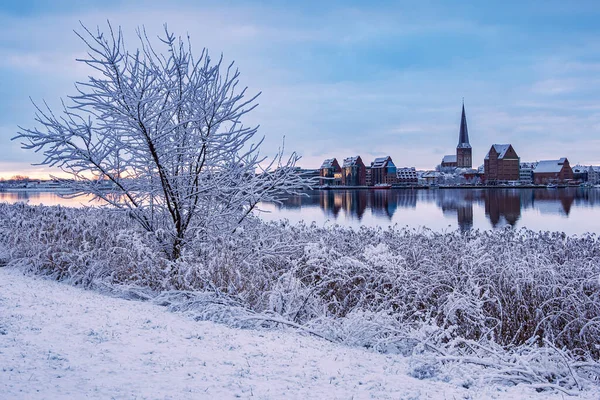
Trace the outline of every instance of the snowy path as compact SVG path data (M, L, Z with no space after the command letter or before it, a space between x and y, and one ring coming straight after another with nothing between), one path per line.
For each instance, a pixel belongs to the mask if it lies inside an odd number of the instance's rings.
M415 379L407 375L408 360L400 356L379 354L356 348L350 348L288 331L257 331L233 329L209 322L197 322L153 304L122 300L43 279L24 276L14 270L0 267L0 399L77 399L81 398L154 399L226 399L231 398L284 399L303 398L345 399L380 398L400 399L563 398L559 395L539 394L526 388L480 389L466 389L442 382Z

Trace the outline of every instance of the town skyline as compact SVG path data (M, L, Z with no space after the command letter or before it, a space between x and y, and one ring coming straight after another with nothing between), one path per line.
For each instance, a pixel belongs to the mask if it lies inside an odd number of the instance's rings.
M276 1L252 7L247 2L237 1L218 6L202 3L177 2L168 5L157 2L109 2L94 5L66 0L59 4L5 2L0 8L4 34L0 43L1 67L4 84L0 92L0 178L19 174L41 179L59 172L29 165L43 160L41 154L22 151L17 141L10 141L20 126L33 126L34 109L28 98L56 106L61 98L74 93L73 82L85 80L89 71L74 60L85 50L71 30L78 28L80 20L88 26L105 25L107 18L130 36L137 25L144 24L151 34L158 33L165 21L180 34L189 33L196 50L206 45L214 58L223 52L226 61L235 60L242 74L241 83L248 86L250 93L262 92L258 107L245 122L251 125L260 124L259 136L266 135L262 153L273 155L285 137L285 149L301 154L300 167L317 169L325 158L361 156L366 162L390 154L398 167L413 166L421 170L431 170L455 148L460 122L461 101L464 96L468 116L473 168L481 165L492 143L511 143L525 162L568 156L571 164L600 165L600 64L597 19L600 15L600 6L586 0L571 8L560 2L492 2L477 9L466 4L449 6L440 1L423 4L380 2L370 4L333 2L319 6L319 13L314 13L317 3L290 4Z

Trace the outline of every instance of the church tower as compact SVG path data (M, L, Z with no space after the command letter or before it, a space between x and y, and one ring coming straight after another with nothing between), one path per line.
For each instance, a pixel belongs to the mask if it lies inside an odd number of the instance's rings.
M461 121L459 135L459 141L456 150L456 159L458 168L472 168L472 149L469 143L466 115L465 116L464 100L463 100Z

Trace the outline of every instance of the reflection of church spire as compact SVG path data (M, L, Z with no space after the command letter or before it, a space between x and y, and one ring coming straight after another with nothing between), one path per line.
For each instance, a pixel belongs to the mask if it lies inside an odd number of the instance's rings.
M472 229L473 225L473 204L471 200L467 203L459 206L457 212L457 216L458 224L460 231L464 232Z

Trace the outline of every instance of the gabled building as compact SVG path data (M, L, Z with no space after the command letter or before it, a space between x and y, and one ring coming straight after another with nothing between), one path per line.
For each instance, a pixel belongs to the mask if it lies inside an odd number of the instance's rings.
M573 171L570 167L568 159L563 157L557 160L547 160L539 161L534 170L534 181L536 184L563 183L573 180Z
M360 156L345 158L342 167L342 185L347 186L366 186L366 168Z
M383 184L392 184L397 183L397 169L390 156L377 158L371 163L371 181L372 185Z
M341 185L341 168L336 158L330 159L325 159L319 170L320 181L320 185L325 186L334 186Z
M484 173L486 182L490 183L494 183L512 181L516 181L520 179L519 170L520 165L518 156L511 144L493 144L484 159Z
M464 105L463 101L461 120L460 128L459 133L459 141L456 150L456 162L458 168L472 168L472 148L469 142L467 123Z

